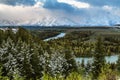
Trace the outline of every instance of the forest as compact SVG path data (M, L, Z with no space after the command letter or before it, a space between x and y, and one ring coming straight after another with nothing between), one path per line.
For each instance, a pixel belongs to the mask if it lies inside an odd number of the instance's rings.
M85 28L86 29L80 28L75 28L53 29L55 30L49 29L34 29L36 30L27 29L20 27L18 27L16 32L11 28L4 29L0 28L0 80L119 80L120 78L120 29L106 28L89 28L91 29ZM90 60L87 64L84 64L84 60L80 63L74 59L80 57L93 57L93 61L91 64ZM118 55L118 59L116 63L111 63L106 61L104 57L106 56L110 56L113 55ZM55 36L61 33L62 32L67 33L64 37L57 39L46 41L43 40L54 36Z

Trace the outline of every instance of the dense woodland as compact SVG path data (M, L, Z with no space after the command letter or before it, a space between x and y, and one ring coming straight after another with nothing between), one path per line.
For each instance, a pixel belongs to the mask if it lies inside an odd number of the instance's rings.
M96 35L97 31L84 30L80 31L70 30L61 30L56 31L42 30L43 31L37 30L27 30L23 28L19 28L17 32L13 32L11 27L6 30L0 30L0 80L116 80L120 79L120 57L116 64L114 63L106 63L104 56L107 55L112 55L116 54L120 55L120 33L110 32L114 34L100 32L102 33L101 34L97 34ZM94 58L93 63L88 62L86 66L83 61L82 63L78 63L75 61L75 57L87 57L85 56L89 57L93 56ZM54 40L46 41L42 41L47 38L54 36L58 34L63 31L66 32L66 36L62 38Z

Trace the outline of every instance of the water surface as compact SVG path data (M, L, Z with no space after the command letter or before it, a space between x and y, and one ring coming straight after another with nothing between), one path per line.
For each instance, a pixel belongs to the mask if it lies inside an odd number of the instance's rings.
M86 57L78 57L80 58L75 58L76 62L82 63L83 59L84 60L84 64L87 64L88 62L92 63L93 61L93 57L88 57L90 58ZM113 55L111 56L105 56L105 59L108 64L108 62L111 63L116 63L118 60L118 55Z
M67 33L61 33L56 36L45 39L44 41L47 41L56 39L64 37L66 34Z

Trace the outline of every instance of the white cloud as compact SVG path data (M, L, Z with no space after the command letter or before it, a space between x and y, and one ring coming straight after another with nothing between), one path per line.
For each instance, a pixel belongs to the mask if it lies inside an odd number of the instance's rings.
M37 8L40 7L41 7L45 4L41 2L35 2L37 3L33 6Z
M82 8L89 8L90 6L91 5L87 3L74 0L58 0L58 2L66 3L73 6L73 7Z
M61 26L63 23L61 22L64 22L64 23L64 25L69 23L70 25L73 22L78 23L80 25L108 25L112 22L111 21L116 23L120 23L120 10L119 8L115 8L111 6L107 6L107 5L103 7L96 7L92 6L92 8L88 3L88 7L86 6L82 3L82 4L77 1L73 0L58 0L60 1L71 5L78 8L89 8L87 9L81 9L83 10L77 9L79 11L75 13L75 14L71 12L70 14L69 12L59 9L47 9L41 6L45 5L44 4L44 2L39 2L41 1L36 2L36 4L32 6L25 6L19 5L13 6L2 4L0 4L0 25L4 24L3 23L2 21L7 21L5 22L9 24L9 21L16 21L15 24L15 25L22 24L35 24L37 23L42 24L44 25L47 21L47 25L49 25L49 23L53 23L56 22L55 20L57 20L57 22L60 22ZM68 22L66 22L63 21L65 20ZM100 18L103 17L105 18Z
M43 24L47 22L47 19L49 24L49 20L51 22L52 22L52 19L55 19L59 17L67 17L67 19L69 15L69 19L70 18L69 14L68 14L62 10L51 10L43 8L41 3L37 2L39 3L37 3L33 6L24 6L20 5L18 6L14 6L2 4L0 4L0 25L4 24L4 23L9 24L9 22L15 22L15 25L26 24L30 24L28 25L39 23L40 21L40 24ZM2 23L1 24L1 20L2 22L4 21L6 22ZM48 17L49 19L48 21ZM41 23L42 22L44 23Z
M41 4L37 4L33 6L12 6L8 5L0 4L0 12L1 16L0 14L0 20L19 20L21 23L24 22L39 18L44 17L42 16L50 15L50 12L47 10L41 7L39 7L37 6Z
M104 7L103 5L103 10L107 11L112 14L118 16L120 16L120 9L119 8L106 5Z
M108 10L109 11L113 9L111 6L106 5L104 6L103 7L104 10Z

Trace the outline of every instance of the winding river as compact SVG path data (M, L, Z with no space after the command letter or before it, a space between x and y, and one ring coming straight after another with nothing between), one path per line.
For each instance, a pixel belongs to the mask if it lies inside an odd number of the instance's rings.
M75 58L75 61L81 63L82 63L82 60L84 60L84 64L87 64L88 62L92 63L93 61L93 57L88 57L90 58L86 57L78 57L80 58ZM106 62L112 63L116 63L118 59L118 55L114 55L110 56L106 56L105 58ZM64 32L61 33L56 36L45 39L44 41L47 41L56 39L64 37L66 34L67 33L62 33Z
M67 33L61 33L57 35L58 36L47 38L48 39L44 39L44 41L47 41L56 39L64 37L66 34Z
M84 60L84 64L87 64L88 62L92 63L93 61L93 57L88 58L86 57L78 57L80 58L75 58L76 62L82 63L83 59ZM105 59L108 64L108 62L111 63L116 63L118 61L118 57L120 56L116 55L113 55L111 56L106 56Z

